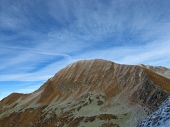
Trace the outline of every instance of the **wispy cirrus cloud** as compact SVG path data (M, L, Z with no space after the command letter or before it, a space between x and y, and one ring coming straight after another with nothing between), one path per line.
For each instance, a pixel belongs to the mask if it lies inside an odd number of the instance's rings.
M2 92L0 92L0 100L1 100L5 97L11 94L11 91L14 92L28 94L26 93L30 93L34 91L40 87L44 82L37 82L33 81L35 82L28 81L30 82L26 81L28 82L16 81L3 81L5 82L0 82L0 85L1 89L5 90ZM5 85L8 84L8 86Z
M169 51L170 45L169 41L170 31L169 33L170 25L170 11L169 7L170 1L164 0L160 1L156 0L145 1L141 0L136 1L134 0L118 0L120 1L112 0L105 1L101 0L64 0L60 1L48 0L21 1L17 0L15 2L11 0L0 0L0 59L1 63L0 68L0 81L13 81L32 82L39 81L41 82L46 80L52 76L59 70L68 64L83 59L88 59L99 58L111 60L119 63L130 64L142 63L146 64L159 65L169 67L170 52Z

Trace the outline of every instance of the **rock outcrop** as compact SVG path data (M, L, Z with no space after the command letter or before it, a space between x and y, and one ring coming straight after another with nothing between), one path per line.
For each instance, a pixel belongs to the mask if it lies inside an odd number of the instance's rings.
M160 106L158 110L157 110L152 114L149 116L135 127L169 127L170 125L170 96L168 99L164 101L162 105Z

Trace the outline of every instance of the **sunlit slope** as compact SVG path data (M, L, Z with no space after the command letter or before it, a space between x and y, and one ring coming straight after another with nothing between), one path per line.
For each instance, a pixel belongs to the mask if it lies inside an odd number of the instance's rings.
M169 96L170 86L170 79L164 77L145 67L139 66L117 64L106 60L96 59L94 60L82 60L69 65L62 69L53 77L48 80L37 90L30 94L25 95L21 94L12 94L4 99L0 103L0 126L10 126L14 127L23 126L49 127L54 126L62 127L83 126L112 126L119 127L134 126L148 115L157 109L165 99Z

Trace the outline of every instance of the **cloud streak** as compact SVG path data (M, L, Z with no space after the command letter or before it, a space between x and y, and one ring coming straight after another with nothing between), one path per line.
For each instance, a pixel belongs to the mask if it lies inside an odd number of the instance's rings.
M0 82L7 81L23 81L21 82L29 81L33 82L37 81L41 82L46 80L52 76L62 68L69 64L78 60L85 59L101 58L111 60L118 63L131 64L141 63L155 65L159 65L169 67L170 59L170 41L170 7L169 9L170 1L164 0L160 1L156 0L145 1L141 0L136 1L134 0L118 0L120 1L110 0L105 1L101 0L63 0L61 1L47 0L21 1L17 0L14 2L11 0L2 0L0 3L0 59L1 63L0 68Z

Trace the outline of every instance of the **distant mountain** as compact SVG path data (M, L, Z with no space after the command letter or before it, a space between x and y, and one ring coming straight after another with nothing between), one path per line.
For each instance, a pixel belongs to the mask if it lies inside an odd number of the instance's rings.
M106 60L97 59L93 60L82 60L69 65L62 69L46 82L37 90L32 93L28 94L13 93L7 97L0 101L0 127L79 127L124 127L134 127L148 116L158 109L161 104L170 96L170 79L156 73L152 69L145 66L133 65L122 65Z
M147 65L139 64L140 66L145 67L157 73L158 74L170 79L170 69L169 69L165 67L159 66L155 66Z

